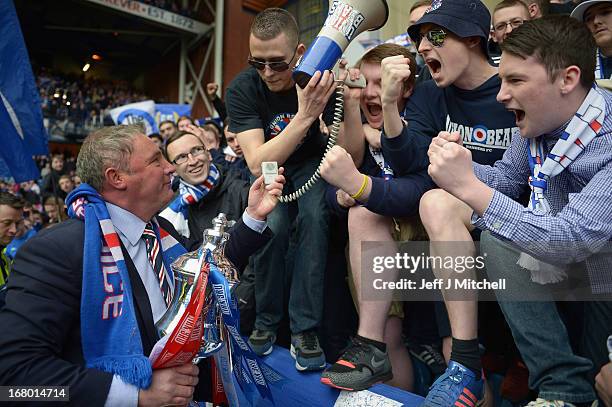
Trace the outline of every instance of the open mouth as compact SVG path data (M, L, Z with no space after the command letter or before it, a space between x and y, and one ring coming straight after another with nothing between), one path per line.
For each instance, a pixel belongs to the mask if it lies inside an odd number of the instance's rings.
M188 170L188 173L192 175L197 175L202 171L203 167L203 165L199 165L197 166L192 168Z
M368 111L371 116L375 117L381 114L382 112L382 108L380 104L372 103L368 103L367 106Z
M516 123L518 124L523 121L525 117L525 113L523 110L517 109L511 109L511 110L515 115Z
M431 58L429 58L425 60L425 61L432 75L432 76L438 74L441 70L441 64L438 60Z

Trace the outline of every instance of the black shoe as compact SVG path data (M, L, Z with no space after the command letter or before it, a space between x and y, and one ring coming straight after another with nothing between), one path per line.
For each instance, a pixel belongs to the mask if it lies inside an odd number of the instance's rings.
M408 343L409 352L417 359L426 364L434 376L436 377L442 374L446 371L447 365L443 355L439 349L433 345Z
M377 383L387 381L393 378L391 364L387 352L382 351L373 345L354 338L350 346L343 354L340 359L322 373L321 382L335 388L351 391L365 390Z

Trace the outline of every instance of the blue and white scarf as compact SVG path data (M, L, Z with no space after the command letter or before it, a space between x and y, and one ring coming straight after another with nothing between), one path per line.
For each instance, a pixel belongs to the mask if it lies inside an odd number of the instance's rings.
M595 74L595 79L612 79L612 77L606 77L605 75L601 51L597 47L596 54L596 66L594 74Z
M529 140L529 162L532 173L529 179L531 194L528 206L534 213L544 215L550 214L551 210L546 194L549 180L560 173L572 163L585 149L592 140L599 135L605 119L605 101L599 88L594 85L550 152L544 160L544 142L542 137L533 138ZM522 253L517 264L531 272L532 281L542 284L559 282L567 277L566 272L560 268L537 260L526 253Z
M179 195L159 214L172 224L178 233L187 238L191 237L188 225L188 207L198 202L206 196L215 186L220 176L219 171L215 165L211 163L207 179L201 185L195 186L188 183L181 179L179 186Z
M85 229L83 256L83 269L80 314L82 348L87 367L97 369L120 376L122 380L139 388L149 388L152 377L152 369L148 358L144 356L140 334L135 314L130 279L122 251L120 238L109 216L105 201L99 193L86 183L82 183L79 187L71 192L66 199L70 218L84 219ZM184 248L152 219L153 227L161 243L162 254L166 270L170 270L170 263L185 252ZM169 278L173 279L171 272Z

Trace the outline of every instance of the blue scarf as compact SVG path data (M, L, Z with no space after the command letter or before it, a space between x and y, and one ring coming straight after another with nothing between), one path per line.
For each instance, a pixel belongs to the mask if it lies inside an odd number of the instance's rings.
M123 381L141 388L149 388L152 377L152 369L148 358L144 356L140 334L135 315L130 279L121 248L121 242L108 213L105 201L99 193L86 183L82 183L79 187L71 192L66 199L70 218L85 219L85 233L83 253L83 271L80 313L82 349L87 367L97 369L120 376ZM185 252L185 249L153 220L154 230L160 239L164 262L167 270L171 270L169 266L174 259Z
M177 232L183 236L189 238L190 234L188 223L188 210L189 206L198 202L206 196L214 187L217 183L220 176L219 171L215 165L211 163L207 179L201 185L195 186L188 183L181 179L180 180L178 195L159 215L172 223Z

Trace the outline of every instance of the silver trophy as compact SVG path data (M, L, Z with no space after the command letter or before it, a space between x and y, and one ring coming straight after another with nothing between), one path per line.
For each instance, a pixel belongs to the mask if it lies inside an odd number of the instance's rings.
M212 229L205 229L203 236L203 249L206 253L208 249L212 255L212 260L219 270L227 280L231 289L239 281L238 272L235 266L226 257L224 253L225 247L230 235L225 231L234 226L236 221L228 220L224 213L219 213L217 217L212 220ZM208 312L202 316L204 320L204 330L202 346L194 361L195 364L202 359L210 356L219 350L223 346L225 338L222 327L223 322L221 318L220 313L213 309L214 297L209 287L207 287L205 308Z

